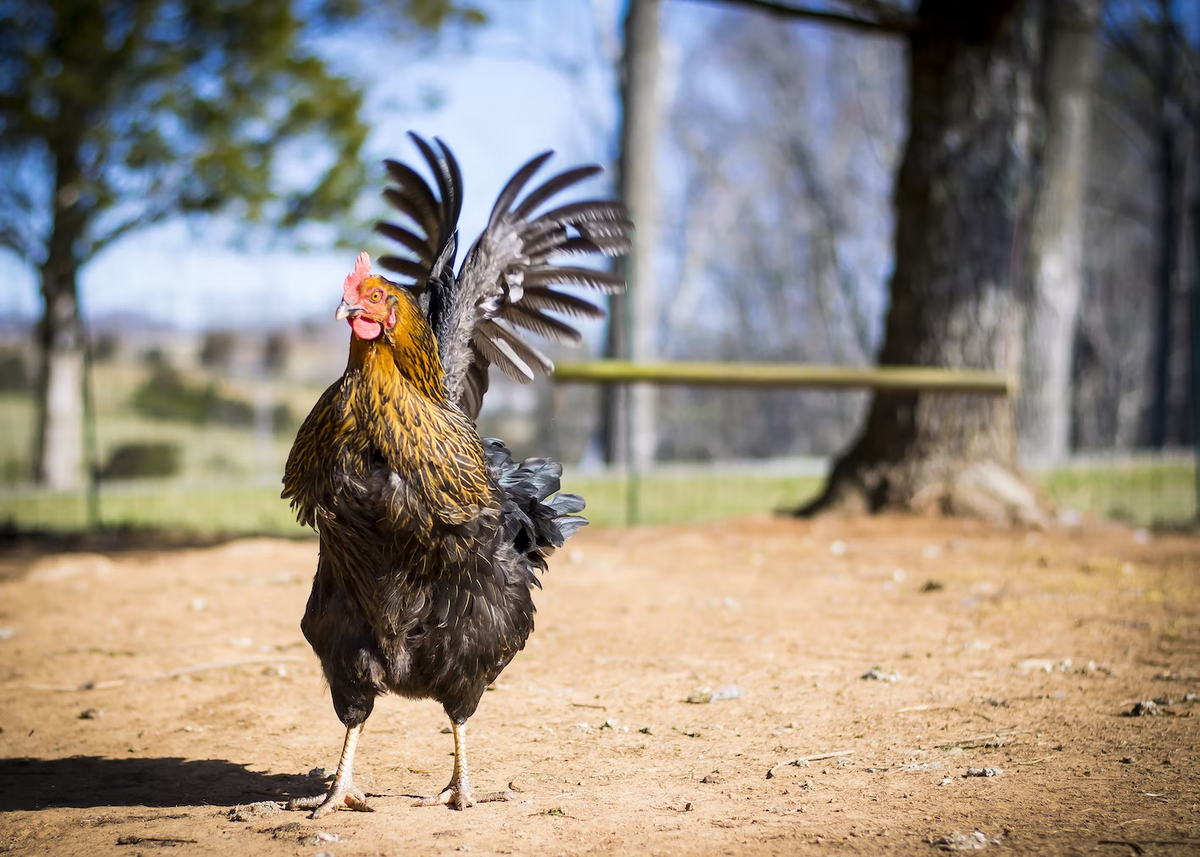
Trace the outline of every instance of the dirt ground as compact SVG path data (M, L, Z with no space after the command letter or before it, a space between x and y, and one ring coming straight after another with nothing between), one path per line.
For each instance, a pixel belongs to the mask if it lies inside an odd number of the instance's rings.
M268 802L319 791L336 762L343 734L298 624L315 564L316 543L248 539L208 549L112 554L0 555L0 851L16 854L223 855L627 854L917 854L974 847L999 854L1185 854L1200 851L1200 540L1102 524L1047 534L905 518L812 522L755 518L702 527L585 530L556 558L539 598L538 630L471 720L469 756L478 789L510 788L514 799L459 811L414 807L412 796L437 792L450 774L452 740L437 704L386 698L377 706L360 743L357 778L376 810L312 820ZM1149 699L1158 714L1128 715Z

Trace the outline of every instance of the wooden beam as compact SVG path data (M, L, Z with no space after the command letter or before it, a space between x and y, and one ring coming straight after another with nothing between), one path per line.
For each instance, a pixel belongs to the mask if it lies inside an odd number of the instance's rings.
M554 378L560 383L626 384L641 383L663 385L753 387L782 387L824 389L866 389L888 392L972 393L1003 396L1015 394L1016 380L995 372L912 366L861 367L776 363L725 363L679 362L635 363L631 361L602 359L579 363L564 363L556 366Z

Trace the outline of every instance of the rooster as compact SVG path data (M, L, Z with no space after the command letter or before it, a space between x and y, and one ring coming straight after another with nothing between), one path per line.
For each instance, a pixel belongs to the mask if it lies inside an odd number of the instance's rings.
M571 283L613 294L624 289L624 279L610 272L550 262L562 255L619 255L629 250L632 224L623 205L606 199L569 203L539 214L538 209L564 190L601 171L593 165L569 169L520 195L552 153L547 151L525 164L503 188L484 230L454 273L462 195L461 171L448 146L409 134L435 179L437 194L412 167L388 159L386 199L414 228L382 221L376 229L409 251L403 256L384 256L378 263L405 279L400 284L371 273L370 258L363 252L347 277L336 319L349 321L351 336L347 369L321 396L297 434L285 469L283 493L302 524L315 527L321 540L318 565L301 628L321 662L336 714L347 730L337 773L327 794L291 800L291 809L310 808L315 819L341 808L372 810L353 780L354 750L377 697L387 692L440 701L451 723L455 746L453 774L445 790L418 803L462 809L504 794L475 795L467 771L466 726L484 691L523 647L534 626L533 590L550 554L583 524L581 497L559 492L561 465L545 458L515 462L502 442L480 437L475 425L492 364L521 383L553 370L550 360L521 336L520 328L560 343L579 343L579 331L551 313L588 319L604 318L603 309L552 286Z

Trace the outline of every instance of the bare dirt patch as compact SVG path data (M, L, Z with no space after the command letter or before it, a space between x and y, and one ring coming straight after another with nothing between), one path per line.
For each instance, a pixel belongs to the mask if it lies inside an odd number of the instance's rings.
M13 854L340 855L478 853L553 854L930 853L968 849L999 853L1187 853L1200 846L1200 540L1097 525L1079 531L1042 533L906 518L808 522L754 518L703 527L584 531L556 559L539 598L538 630L471 720L470 758L477 789L511 788L516 799L461 811L412 807L412 796L437 792L450 774L452 744L441 709L430 701L381 700L360 744L356 776L377 812L342 812L316 822L273 803L320 790L336 764L342 733L298 625L315 562L316 544L254 539L196 551L28 556L0 584L0 848Z

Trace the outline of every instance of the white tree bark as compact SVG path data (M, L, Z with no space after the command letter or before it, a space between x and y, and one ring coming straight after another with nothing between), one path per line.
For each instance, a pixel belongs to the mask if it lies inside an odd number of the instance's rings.
M1100 0L1046 0L1048 15L1042 89L1045 130L1040 174L1028 235L1027 269L1029 296L1025 326L1021 391L1018 403L1019 447L1023 461L1037 467L1064 461L1070 450L1071 385L1075 335L1084 283L1083 237L1085 184L1091 115L1091 95Z
M49 488L56 490L77 490L82 484L83 442L83 415L81 391L83 383L84 361L81 349L52 351L48 356L45 382L46 408L43 435L42 481Z

